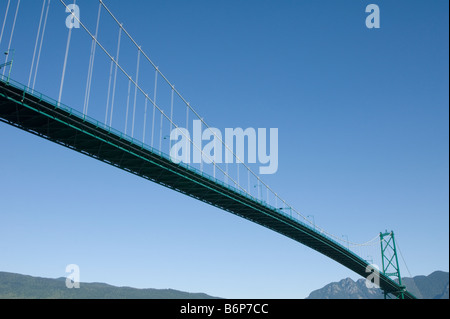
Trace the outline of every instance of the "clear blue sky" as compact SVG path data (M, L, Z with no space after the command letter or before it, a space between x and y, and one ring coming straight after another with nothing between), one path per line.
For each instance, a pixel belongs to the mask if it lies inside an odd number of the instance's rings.
M275 175L263 177L274 190L305 215L314 215L315 223L330 232L356 242L369 240L385 229L395 231L405 260L412 275L427 275L436 270L448 271L449 265L449 91L449 40L448 1L349 1L183 1L179 0L125 1L110 0L105 2L161 70L212 127L275 127L279 129L279 170ZM360 278L335 262L300 244L262 227L7 125L0 123L0 270L45 277L63 277L68 264L79 264L83 282L105 282L119 286L170 288L230 298L304 298L313 290L346 277ZM52 0L35 89L57 99L68 31L64 23L67 15L59 1ZM11 78L27 84L42 1L22 0L11 48L17 49ZM62 102L82 111L91 42L82 29L73 29ZM109 63L97 48L90 115L104 121ZM99 38L114 55L118 30L103 10ZM82 21L94 32L98 5L96 1L79 0ZM381 12L381 29L367 29L365 7L371 3L379 4ZM124 37L119 60L132 71L136 67L136 52ZM0 49L6 51L17 1L12 0ZM148 67L140 73L151 94L154 72ZM119 80L117 98L123 101L127 91L126 83ZM0 0L0 20L2 24L7 1ZM402 263L403 276L410 275ZM116 126L123 129L123 124L117 119ZM123 108L123 103L116 102L117 109ZM184 118L183 109L175 115ZM160 103L169 98L161 94Z

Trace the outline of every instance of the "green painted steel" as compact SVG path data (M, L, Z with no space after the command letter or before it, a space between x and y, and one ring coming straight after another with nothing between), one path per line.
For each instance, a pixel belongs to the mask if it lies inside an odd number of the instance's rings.
M283 211L268 204L183 163L177 164L172 162L169 156L95 120L23 85L11 80L7 83L0 79L0 121L11 125L89 156L141 177L149 180L261 225L303 244L336 261L364 277L368 276L367 268L369 263L336 241ZM387 293L397 294L400 289L399 285L384 274L380 274L380 287ZM405 298L414 299L412 294L404 292Z
M398 293L394 294L398 299L405 299L405 295L406 287L402 285L402 281L400 272L400 268L398 260L396 245L393 231L390 232L380 233L380 239L382 262L382 270L383 274L398 281L399 289ZM388 292L385 292L384 294L385 300L388 296Z

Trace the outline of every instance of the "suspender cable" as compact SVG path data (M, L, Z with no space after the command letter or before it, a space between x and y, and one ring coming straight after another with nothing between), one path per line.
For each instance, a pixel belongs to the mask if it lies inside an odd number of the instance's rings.
M226 169L226 175L224 177L224 183L228 185L228 163L225 163L225 168L226 166L225 171Z
M11 48L11 45L15 28L16 21L19 9L20 1L21 0L18 0L17 6L14 18L12 29L8 46L7 52L9 52ZM3 68L3 73L2 73L4 76L6 68ZM5 63L7 62L8 56L6 56L5 59ZM11 69L11 66L10 67Z
M189 121L188 123L189 117L189 103L187 103L186 112L186 129L189 130Z
M83 114L87 115L90 97L90 92L92 80L92 76L93 72L95 56L96 47L96 43L93 39L92 41L91 48L91 52L89 64L88 75L87 79L85 95L84 110ZM102 7L100 3L99 5L96 28L95 35L96 39L98 36L99 25L100 19L101 9Z
M83 115L86 115L87 112L86 111L88 96L89 85L91 73L92 64L94 40L91 44L90 58L88 68L86 83L84 100L83 109Z
M160 135L159 146L159 150L162 151L162 142L163 126L163 113L161 113L160 118Z
M240 162L236 161L237 173L237 185L239 185L240 176L239 171L240 168L239 163Z
M44 20L43 28L42 29L40 42L38 54L35 68L33 81L32 88L34 91L38 69L42 48L43 41L45 33L48 15L49 9L50 4L51 0L48 0L46 12Z
M262 201L263 201L262 189L260 189L260 185L261 187L259 180L257 180L258 195L258 199Z
M62 74L59 93L58 102L61 103L61 100L64 82L67 62L71 38L72 28L69 28L69 30L66 48L65 56L64 61ZM77 1L74 1L74 5L76 2ZM66 9L67 12L70 10ZM76 16L74 15L73 15L74 17Z
M112 126L112 121L113 113L115 98L116 83L117 77L117 72L118 68L116 63L115 68L115 70L113 88L112 95L111 108L110 121L109 125ZM120 49L121 35L122 30L120 27L119 32L118 41L116 59L117 64L119 60Z
M125 136L127 133L128 120L129 108L130 95L131 85L131 79L129 79L128 84L127 98L126 109L125 127Z
M105 119L104 124L107 125L107 121L109 110L110 93L111 89L111 83L113 68L113 59L110 64L109 82L108 83L107 101L106 106Z
M4 18L1 31L0 34L0 45L3 37L3 34L7 18L10 4L10 0L8 0L7 6L6 9Z
M148 101L149 97L148 99L148 94L145 93L145 97L146 97L144 104L144 120L143 131L143 135L142 142L145 143L146 124L147 114L147 107Z
M169 128L170 128L169 135L169 153L172 146L171 143L170 134L173 128L173 113L174 95L174 89L172 86L171 95L171 100L170 117L170 123L171 121Z
M154 135L155 117L156 106L155 108L157 93L157 86L158 70L158 66L155 71L155 75L154 96L153 102L154 104L153 109L152 126L151 143L151 147L153 147Z
M30 72L27 86L30 87L31 79L33 71L36 53L38 45L42 22L44 14L46 0L43 1L43 3L40 18L38 27L37 32L34 50L33 52L32 63L30 68Z
M200 153L200 158L201 156L200 161L200 171L203 172L203 161L202 157L203 153L203 149Z
M138 50L137 63L136 72L136 76L134 98L133 112L132 121L132 127L131 136L133 139L134 133L135 113L136 109L136 104L137 94L139 75L140 57L140 50Z

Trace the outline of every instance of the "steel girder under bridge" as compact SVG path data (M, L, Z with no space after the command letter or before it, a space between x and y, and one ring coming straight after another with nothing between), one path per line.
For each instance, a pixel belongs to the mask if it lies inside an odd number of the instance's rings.
M183 164L176 164L166 155L155 149L150 148L111 128L53 100L16 82L0 80L0 121L11 125L117 167L124 170L177 191L268 228L309 247L347 267L363 277L369 276L366 270L369 263L329 237L290 217L285 213L234 188L195 169ZM411 299L416 298L387 276L380 272L380 286L384 292L398 296L402 293L405 298Z

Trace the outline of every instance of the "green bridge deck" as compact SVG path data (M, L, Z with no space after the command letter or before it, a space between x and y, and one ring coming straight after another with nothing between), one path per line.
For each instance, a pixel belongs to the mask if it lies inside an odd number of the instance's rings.
M60 104L56 101L13 81L7 83L0 79L0 121L1 121L89 156L192 197L273 230L307 246L327 256L364 277L370 275L365 271L369 263L329 237L313 229L308 225L271 206L187 165L173 163L167 155L121 133L66 106ZM401 292L401 287L386 275L380 273L380 286L386 292L398 296ZM405 298L411 299L416 298L408 292L404 292Z

